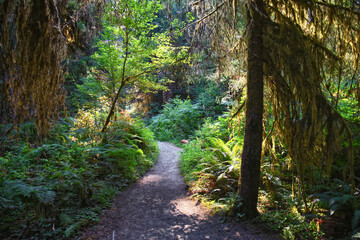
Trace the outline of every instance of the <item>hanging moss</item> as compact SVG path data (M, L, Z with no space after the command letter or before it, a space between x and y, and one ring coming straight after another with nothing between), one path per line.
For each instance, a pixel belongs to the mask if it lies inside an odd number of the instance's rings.
M8 96L0 99L3 103L1 109L1 118L8 121L9 115L12 122L18 124L26 120L35 120L39 136L46 134L51 124L64 108L65 91L63 86L66 72L66 57L78 54L78 50L85 51L89 49L92 40L100 28L98 21L102 13L103 0L78 0L74 1L46 0L33 1L27 0L5 0L0 2L0 19L3 24L0 28L0 49L1 59L0 66L1 88L2 96Z
M330 176L334 155L347 141L347 162L344 167L343 178L354 186L354 159L352 147L352 134L347 121L338 112L338 107L340 85L348 79L349 91L356 95L360 104L360 93L359 82L355 80L359 73L360 41L360 30L359 26L360 18L360 4L355 1L301 1L263 0L265 5L263 38L264 44L264 74L268 93L266 97L271 106L275 122L275 130L272 134L276 136L287 149L296 166L301 185L305 178L312 176L305 176L306 172L311 173L311 168L319 168L325 175ZM243 82L246 66L246 31L252 23L244 26L244 11L242 6L254 2L233 0L231 1L200 1L194 6L199 17L195 31L205 33L212 36L212 45L216 50L219 62L219 73L231 75L235 87L239 86L239 82ZM337 93L331 93L327 86L335 86ZM267 147L272 144L262 144Z
M268 85L272 92L272 100L278 133L281 139L288 148L290 155L296 161L301 185L304 180L305 170L312 166L322 169L329 177L334 154L340 147L344 136L349 143L348 150L348 161L344 169L344 180L354 185L354 159L352 151L352 135L346 120L336 111L337 99L328 100L324 91L325 84L339 83L350 77L354 77L358 70L358 62L360 51L360 46L357 39L360 31L357 26L360 18L360 13L352 4L341 2L291 1L287 2L279 1L269 1L268 8L269 17L264 35L264 42L266 46L266 60L264 64Z
M5 68L5 82L12 112L13 123L18 123L31 118L35 119L39 135L46 132L52 119L56 118L64 101L64 92L62 86L64 79L64 74L62 62L66 53L66 43L61 31L59 15L58 9L55 0L48 1L44 0L35 1L24 0L20 1L3 1L2 7L4 23L2 30L1 42L3 47L3 54L2 58Z

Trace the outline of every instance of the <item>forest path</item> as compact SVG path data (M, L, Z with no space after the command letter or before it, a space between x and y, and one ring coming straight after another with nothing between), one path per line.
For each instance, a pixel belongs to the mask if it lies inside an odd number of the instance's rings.
M195 201L187 198L186 193L186 185L178 167L179 158L181 149L169 143L159 142L160 152L158 162L145 176L119 195L115 200L111 209L106 212L96 227L84 233L83 238L88 240L93 239L125 240L176 239L196 240L205 239L275 239L274 235L268 234L249 225L242 225L228 222L223 223L220 217L209 215L208 211Z

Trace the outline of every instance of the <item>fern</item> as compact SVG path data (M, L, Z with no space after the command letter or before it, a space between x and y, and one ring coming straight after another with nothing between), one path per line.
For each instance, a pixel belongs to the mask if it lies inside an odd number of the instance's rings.
M207 138L210 148L213 152L214 156L218 162L225 164L227 166L231 167L232 171L234 168L239 169L241 160L240 158L241 150L242 145L238 144L234 144L231 150L230 145L232 145L232 141L227 142L229 143L224 143L223 140L216 138Z
M72 121L68 126L58 126L52 131L53 135L40 146L30 145L25 142L16 142L15 147L10 148L6 155L0 157L0 216L0 238L14 237L19 238L53 239L74 238L84 224L97 220L96 214L100 213L101 208L108 206L117 192L125 187L151 166L157 157L158 149L150 130L143 128L143 124L132 120L126 123L122 121L116 122L109 126L107 134L102 135L94 132L90 124L86 128L80 129L74 126ZM58 137L56 131L63 131ZM16 135L8 138L19 139ZM52 229L53 224L59 228ZM32 228L28 229L29 224ZM26 234L21 236L22 232Z
M238 174L240 167L240 158L241 144L234 144L233 140L226 143L221 139L217 138L207 137L205 144L208 147L204 150L201 150L199 156L204 156L196 162L196 160L192 162L193 166L190 173L194 176L195 181L191 183L191 191L198 193L201 192L208 194L215 199L220 199L232 194L237 188ZM184 155L185 157L188 153L188 148L186 147ZM182 163L184 160L183 156L182 158Z
M88 220L86 219L82 219L84 220L79 220L81 221L76 222L71 225L64 231L64 235L68 238L72 236L77 233L77 232L83 225L87 224Z
M354 215L352 219L352 229L354 230L360 227L360 210L356 210L354 213Z
M360 203L358 198L352 194L350 194L350 187L344 184L342 184L340 188L336 190L327 191L320 193L313 194L310 196L313 200L313 203L316 203L325 208L328 209L329 216L335 219L340 218L343 222L345 218L350 226L351 224L351 228L354 234L360 230Z

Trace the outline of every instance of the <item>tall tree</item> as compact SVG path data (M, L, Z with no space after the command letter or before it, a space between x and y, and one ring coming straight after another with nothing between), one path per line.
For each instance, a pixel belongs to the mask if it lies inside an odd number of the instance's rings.
M329 86L335 88L345 81L350 85L349 91L360 93L356 78L358 72L360 48L359 37L360 6L358 1L315 1L250 0L244 1L230 0L216 2L212 5L210 0L205 4L197 3L197 9L211 5L212 9L203 10L197 23L203 27L207 25L210 33L213 28L219 30L212 35L218 51L224 53L223 62L229 64L229 57L238 53L238 57L246 55L247 94L246 110L245 139L239 184L239 198L233 210L249 218L256 215L257 194L259 185L262 132L262 121L263 77L271 95L271 101L276 125L276 131L280 140L288 150L298 175L300 192L304 193L305 172L311 172L309 166L319 166L329 175L334 153L343 135L348 140L348 160L344 168L344 179L353 185L354 179L351 133L346 120L337 112L337 97L328 93ZM246 26L237 32L229 29L236 29L243 26L242 21L245 17L247 21ZM229 41L234 34L236 40ZM245 14L239 9L244 9ZM247 43L245 48L243 42Z
M242 203L240 212L248 218L254 218L257 214L257 203L260 174L260 167L263 129L263 125L262 121L263 117L264 76L263 69L263 21L265 13L262 0L248 2L246 17L248 28L248 36L247 43L248 47L247 62L247 96L246 109L245 132L240 178L239 181L239 194Z
M329 86L338 86L347 81L351 90L359 91L353 81L358 72L360 48L358 37L360 32L359 25L360 16L359 3L355 1L310 1L306 2L290 1L268 1L266 10L269 14L264 34L265 56L265 73L267 81L267 85L271 91L271 99L275 116L277 133L289 152L299 180L299 191L304 198L306 192L304 184L306 178L312 178L311 168L319 168L325 175L329 177L334 154L344 136L348 144L348 157L346 165L344 165L343 179L354 187L354 159L352 151L352 135L347 122L339 113L337 107L337 98L329 95ZM307 211L306 201L304 201L305 211ZM334 95L339 94L338 89Z
M157 26L154 22L157 13L163 6L157 2L144 0L140 1L134 0L123 0L125 1L111 2L107 4L104 20L105 29L101 39L97 44L98 50L93 56L99 64L99 68L103 73L109 83L107 88L111 93L111 105L101 132L105 131L111 119L114 114L121 95L125 88L133 88L139 89L145 92L164 89L163 82L156 81L156 77L148 75L164 67L175 63L184 56L186 48L180 47L174 47L171 43L170 35L165 32L161 33L154 32ZM132 96L128 90L127 97Z
M66 53L66 42L61 31L59 12L56 0L41 0L37 1L1 1L0 8L2 21L0 40L0 45L2 49L1 61L5 70L5 75L4 80L12 112L12 122L19 123L26 119L34 119L39 133L45 133L49 127L49 123L59 113L59 109L64 101L64 92L62 86L64 79L63 67L62 62Z
M63 87L67 70L65 58L72 54L78 54L79 49L87 51L100 26L95 23L102 13L103 0L75 1L41 0L35 1L23 0L19 1L5 0L0 2L0 57L0 95L0 118L6 122L12 122L15 126L23 121L34 120L40 136L46 133L51 124L59 116L60 110L64 109L65 91Z

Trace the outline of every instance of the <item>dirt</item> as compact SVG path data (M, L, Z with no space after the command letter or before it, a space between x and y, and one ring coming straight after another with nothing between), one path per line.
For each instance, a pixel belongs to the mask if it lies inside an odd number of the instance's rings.
M98 225L88 230L82 235L82 239L90 240L101 239L117 240L164 239L183 239L189 240L212 239L279 239L275 235L262 230L259 226L256 226L249 223L243 223L223 222L222 218L218 216L212 216L209 211L202 206L198 202L187 197L186 185L178 167L178 163L181 149L169 143L159 142L160 153L158 161L156 164L145 176L119 195L115 200L111 209L106 212L102 217Z

